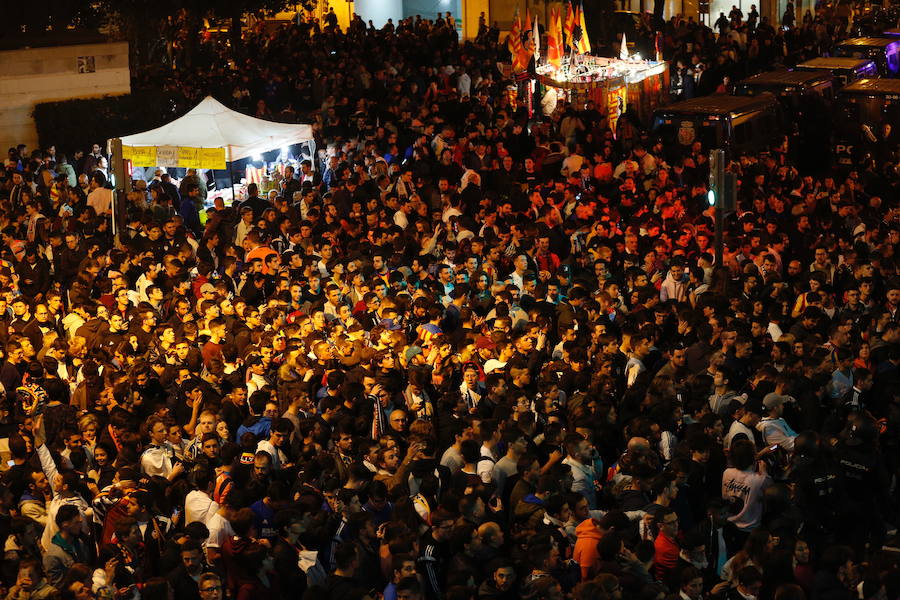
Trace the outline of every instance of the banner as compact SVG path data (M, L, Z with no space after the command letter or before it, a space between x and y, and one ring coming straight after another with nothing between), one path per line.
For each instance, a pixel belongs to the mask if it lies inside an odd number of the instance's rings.
M191 147L178 147L178 166L185 168L199 168L199 149Z
M196 168L205 169L227 169L225 148L204 148L163 146L159 147L147 146L130 146L122 145L123 159L130 160L134 166L149 167L159 166L164 167Z
M225 148L199 148L199 168L206 169L227 169L226 163Z
M143 166L155 166L157 158L156 147L126 146L122 145L123 158L130 160L136 165Z
M170 146L161 146L157 148L157 166L168 167L178 167L178 147Z

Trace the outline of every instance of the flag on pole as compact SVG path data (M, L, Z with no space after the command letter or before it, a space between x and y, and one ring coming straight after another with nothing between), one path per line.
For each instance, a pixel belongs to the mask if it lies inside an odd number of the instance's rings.
M591 52L591 47L586 26L583 6L580 1L577 10L577 22L581 29L581 36L578 45L578 52L582 54L586 54Z
M540 39L539 34L538 19L536 15L533 22L533 32L534 52L534 56L536 65L540 58Z
M518 9L517 7L508 39L508 46L511 56L511 60L514 71L523 69L522 58L523 47L521 38L522 32L522 24Z
M565 45L571 48L574 48L573 35L576 23L573 8L571 2L566 2L566 14L563 28L565 36Z
M551 8L550 18L550 22L547 29L547 60L550 65L557 69L561 67L561 60L564 53L560 19L560 8Z
M526 8L526 17L525 22L522 27L520 39L525 39L521 45L521 49L519 61L520 66L523 70L527 68L533 54L534 38L529 43L528 38L529 34L532 34L532 19L529 8Z

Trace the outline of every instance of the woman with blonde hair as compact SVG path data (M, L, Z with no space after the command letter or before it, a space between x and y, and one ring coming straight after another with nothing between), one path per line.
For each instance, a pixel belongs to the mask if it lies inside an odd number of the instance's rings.
M100 426L98 418L91 412L80 417L78 421L78 427L83 439L83 447L92 454L95 447L98 441L97 432Z

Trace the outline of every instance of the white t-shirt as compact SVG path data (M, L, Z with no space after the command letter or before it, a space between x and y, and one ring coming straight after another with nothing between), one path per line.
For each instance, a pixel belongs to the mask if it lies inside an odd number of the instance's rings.
M214 548L219 549L227 538L235 535L229 521L217 512L207 521L207 526L210 532L206 545L209 548Z
M496 461L491 450L483 445L482 446L480 452L481 457L476 466L476 471L484 483L491 483L492 479L493 469Z
M759 525L763 510L762 499L763 492L773 482L768 475L754 471L745 471L734 468L727 468L723 474L722 487L722 494L723 500L739 500L744 503L741 511L728 519L742 531L750 531Z
M104 188L97 188L88 195L87 204L94 209L98 216L102 216L103 214L111 209L112 202L113 198L111 190Z
M188 493L185 499L185 523L199 522L207 524L211 517L219 510L220 506L205 493L199 490L195 490Z

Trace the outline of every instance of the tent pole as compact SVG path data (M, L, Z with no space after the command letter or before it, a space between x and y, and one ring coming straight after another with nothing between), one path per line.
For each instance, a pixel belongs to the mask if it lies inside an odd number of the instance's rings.
M229 172L231 183L232 197L232 201L231 205L234 206L236 198L235 190L235 186L233 166L233 162L229 162Z
M124 200L128 190L126 187L130 179L123 154L122 143L120 138L113 138L108 145L108 151L112 154L109 167L115 179L115 183L111 205L111 231L113 238L113 245L115 246L119 232L117 224L117 204L120 200Z

